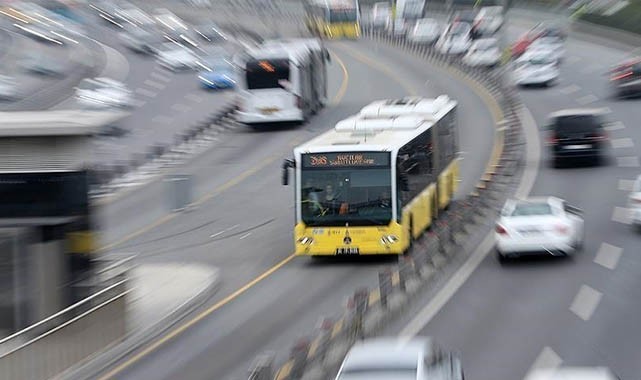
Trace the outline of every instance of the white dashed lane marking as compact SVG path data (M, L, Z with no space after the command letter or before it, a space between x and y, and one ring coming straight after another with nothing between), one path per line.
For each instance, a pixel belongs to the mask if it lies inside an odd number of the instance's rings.
M152 72L150 76L156 80L158 80L167 83L171 81L173 79L166 74L156 72Z
M202 96L200 96L193 94L188 94L183 97L186 99L186 100L198 103L201 103L203 100Z
M615 207L613 211L612 217L612 221L624 224L629 224L631 223L630 218L630 212L628 208L620 207Z
M579 291L573 301L571 307L570 305L570 310L580 318L587 322L591 318L599 303L602 297L602 293L586 285L582 285Z
M633 190L634 186L635 180L632 180L622 179L618 181L618 189L622 191L630 192Z
M603 128L607 131L613 131L620 130L625 128L625 125L621 122L613 122Z
M161 90L165 88L166 86L166 85L150 80L145 80L144 84L150 87L157 88L155 89Z
M620 167L630 168L634 167L638 167L640 166L639 162L639 158L636 156L629 156L627 157L617 157L617 165Z
M135 90L135 94L136 93L144 96L153 98L153 97L157 96L157 92L152 91L144 88L138 88Z
M564 94L567 95L575 93L581 90L581 87L575 84L573 84L566 87L560 89L559 91Z
M238 238L241 240L242 240L248 237L253 233L249 232L245 234Z
M532 365L528 371L528 373L525 377L526 380L531 373L536 370L543 369L555 369L561 366L563 361L557 353L551 348L546 346L542 350L535 360Z
M172 117L160 115L155 117L150 120L154 123L162 123L166 124L170 123L173 119Z
M192 109L192 108L193 107L182 104L177 104L171 105L171 109L178 112L186 112Z
M594 262L606 268L613 270L615 269L622 254L622 248L606 243L602 243L596 256Z
M613 148L627 148L634 147L634 144L631 138L620 138L616 139L611 139L611 144Z
M598 97L592 94L590 94L576 99L576 102L581 105L586 105L594 102L598 100Z

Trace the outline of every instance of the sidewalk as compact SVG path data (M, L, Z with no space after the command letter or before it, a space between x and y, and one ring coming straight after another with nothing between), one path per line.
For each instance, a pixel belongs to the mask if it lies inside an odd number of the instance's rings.
M72 380L89 379L96 378L97 374L112 366L135 350L156 338L182 318L202 304L213 295L219 283L219 269L203 265L171 262L167 263L142 264L130 269L130 282L129 287L131 291L128 296L127 321L128 336L120 343L98 354L90 360L70 369L59 377Z

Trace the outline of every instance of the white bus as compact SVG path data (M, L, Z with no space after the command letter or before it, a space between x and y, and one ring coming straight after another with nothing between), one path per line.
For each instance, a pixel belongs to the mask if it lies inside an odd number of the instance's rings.
M279 122L305 122L312 115L318 112L327 102L327 63L329 59L329 53L317 39L284 39L267 41L255 49L250 49L242 65L244 72L237 86L238 102L237 121L250 125Z
M331 255L403 254L451 201L457 189L459 176L457 102L445 95L434 98L410 98L376 101L363 108L359 114L341 121L331 130L295 148L293 160L285 160L282 175L283 185L289 184L289 169L294 169L296 220L294 230L295 254L312 256Z

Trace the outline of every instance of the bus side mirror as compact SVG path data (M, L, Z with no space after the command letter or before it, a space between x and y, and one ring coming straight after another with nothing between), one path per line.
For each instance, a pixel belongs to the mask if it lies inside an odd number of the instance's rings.
M295 167L295 163L293 160L289 159L285 159L282 166L282 183L283 187L288 185L289 173L289 168L293 168Z

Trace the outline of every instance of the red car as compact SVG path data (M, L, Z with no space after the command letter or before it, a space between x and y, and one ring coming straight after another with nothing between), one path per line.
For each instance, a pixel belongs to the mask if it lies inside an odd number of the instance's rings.
M520 37L511 47L512 56L515 57L522 55L535 40L541 37L558 37L564 39L568 36L563 27L558 25L545 23L539 23Z

